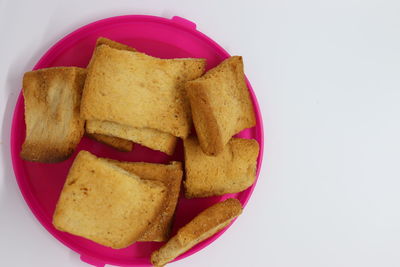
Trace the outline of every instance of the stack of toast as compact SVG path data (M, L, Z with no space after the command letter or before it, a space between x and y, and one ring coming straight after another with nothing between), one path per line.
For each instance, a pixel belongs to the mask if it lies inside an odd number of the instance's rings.
M138 52L135 48L104 38L98 38L92 57L86 69L74 67L57 67L28 72L24 75L23 90L25 106L26 137L21 153L22 159L46 163L56 163L69 158L85 133L89 137L122 151L131 151L135 143L173 156L178 138L183 139L184 153L184 164L175 161L168 164L159 164L140 162L123 162L112 159L100 158L84 150L80 151L71 166L53 216L53 224L58 230L84 237L98 243L115 249L124 248L138 241L168 242L152 254L151 261L155 266L162 266L200 242L211 236L226 226L243 211L239 200L229 198L208 208L183 227L171 238L171 228L183 178L184 197L189 198L200 198L241 192L254 184L259 146L256 140L236 138L236 134L247 128L255 127L256 121L244 75L242 57L232 56L206 72L206 60L195 58L161 59Z

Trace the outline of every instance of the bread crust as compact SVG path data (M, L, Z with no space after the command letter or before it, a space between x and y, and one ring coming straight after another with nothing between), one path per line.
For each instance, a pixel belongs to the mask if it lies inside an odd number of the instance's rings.
M183 173L181 162L170 162L170 164L160 164L140 162L123 162L112 160L111 162L121 168L146 180L151 180L163 182L167 188L167 196L165 200L165 208L155 220L151 227L147 229L143 235L137 241L154 241L158 242L167 241L170 236L170 234L176 206L178 201L181 185Z
M133 142L129 140L108 135L109 134L92 133L88 133L87 128L86 126L86 136L99 142L110 146L120 151L124 152L128 152L132 151L133 147Z
M190 106L186 98L186 94L183 87L185 82L196 78L203 74L205 66L205 59L159 59L137 52L117 50L105 45L100 45L95 51L90 64L83 94L81 109L82 117L87 120L104 120L139 128L149 128L154 129L184 138L188 136L191 126Z
M75 160L69 172L56 207L53 217L53 224L58 230L67 232L74 235L81 236L103 245L117 249L126 247L137 241L154 222L158 215L163 210L167 192L167 188L162 182L146 180L115 165L105 159L99 158L86 151L80 151Z
M53 67L29 72L25 73L23 80L23 91L25 111L26 135L20 155L25 160L42 162L47 163L53 163L65 160L71 155L80 141L84 131L84 121L80 116L80 110L81 96L86 74L86 70L78 67Z
M173 135L149 128L139 128L123 125L116 123L107 121L91 120L86 121L86 132L92 134L99 134L108 135L112 137L120 138L123 140L128 140L142 145L151 148L151 149L161 151L171 156L174 152L177 141L177 137L173 136Z
M186 177L184 184L186 198L194 198L215 196L240 192L251 186L255 182L257 158L259 150L259 146L256 140L252 139L248 139L232 138L221 153L216 156L210 156L204 153L201 148L198 141L195 137L191 137L184 140L184 149Z
M190 103L192 112L193 121L200 144L204 152L209 155L217 155L223 151L224 147L228 142L232 136L247 128L255 126L256 122L252 104L244 75L242 57L238 56L232 56L224 61L201 77L192 81L187 82L185 86Z
M113 147L118 150L123 152L127 152L132 151L133 145L134 144L130 141L122 138L112 136L106 133L102 134L103 133L97 133L95 132L89 133L87 127L87 121L86 124L86 128L85 126L86 134L87 136L99 142ZM116 49L122 50L135 51L137 50L127 45L114 41L104 37L99 37L96 41L95 47L97 47L101 45L106 45Z
M108 121L92 120L88 120L86 123L86 131L92 138L96 139L100 142L102 142L112 146L121 151L130 151L129 147L132 147L131 141L137 143L155 150L161 151L171 156L174 152L177 140L176 136L153 129L147 128L137 128ZM99 37L96 42L96 46L105 45L119 50L136 51L134 48L118 42L103 37Z
M170 239L167 243L158 250L153 252L151 256L151 261L154 266L158 267L163 266L178 256L182 254L197 244L210 237L225 227L235 218L241 214L242 210L242 204L236 199L230 198L216 204L208 208L199 214L190 222L178 230L177 234Z
M113 48L120 50L132 51L133 52L137 51L136 49L132 47L122 43L114 41L110 39L104 37L100 37L96 40L96 44L95 46L97 47L101 45L106 45Z

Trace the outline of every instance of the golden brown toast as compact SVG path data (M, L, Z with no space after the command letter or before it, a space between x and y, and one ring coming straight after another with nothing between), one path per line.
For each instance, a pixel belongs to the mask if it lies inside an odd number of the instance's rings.
M216 155L222 152L224 148L232 136L247 128L255 126L256 122L252 104L249 94L244 75L242 57L234 56L225 60L216 67L210 70L203 76L195 80L187 82L185 86L189 100L191 105L193 121L200 144L204 152L210 155Z
M96 42L96 44L95 46L97 47L101 45L106 45L113 48L121 50L132 51L137 51L136 49L132 47L119 42L114 41L104 37L99 37Z
M22 146L21 157L26 160L50 163L63 161L71 155L80 141L84 131L84 121L80 116L80 111L81 95L86 75L86 70L81 68L73 67L54 67L25 73L23 80L23 91L25 107L26 139Z
M133 147L133 142L125 139L112 136L111 136L107 134L89 133L87 129L87 124L85 128L86 130L86 136L87 136L101 143L111 146L120 151L124 152L128 152L132 151Z
M88 120L86 124L86 132L91 133L94 138L99 135L100 139L104 135L108 135L110 136L108 144L118 146L121 142L117 138L121 140L125 139L137 143L155 150L161 151L169 155L173 154L177 140L176 136L153 129L147 128L137 128L108 121L92 120ZM102 45L107 45L110 47L121 50L136 51L135 49L129 46L101 37L96 41L96 47ZM117 140L111 140L114 136Z
M86 122L86 128L85 126L86 134L87 136L104 144L111 146L120 151L127 152L132 151L133 145L134 144L130 141L122 138L111 136L106 133L102 134L102 133L91 132L91 133L88 132L88 128L87 126L88 122ZM102 37L101 37L96 40L96 44L95 47L102 45L107 45L116 49L132 51L136 51L134 48L129 46L109 39Z
M198 141L195 137L191 137L184 140L185 167L186 173L186 178L184 182L185 194L186 198L206 197L240 192L246 189L254 183L255 179L257 158L259 150L259 146L256 140L248 139L232 138L225 147L223 151L216 156L210 156L204 153L201 148Z
M183 87L185 82L197 78L204 73L205 59L159 59L138 52L124 51L112 48L106 45L100 45L95 51L88 69L88 74L82 98L81 112L84 119L109 121L133 127L154 129L184 138L188 136L191 124L190 106L186 98L186 94Z
M168 165L164 164L159 164L140 162L123 162L112 160L111 162L121 168L146 180L153 180L163 182L167 188L167 196L165 202L165 208L156 219L154 223L137 241L155 241L159 242L168 240L170 233L176 206L178 201L183 173L181 162L172 162Z
M53 224L58 230L67 232L74 235L81 236L108 247L117 248L125 248L138 240L153 223L159 214L164 208L167 189L163 183L156 181L144 180L133 174L111 163L105 159L99 158L86 151L80 151L70 169L55 210L53 217Z
M154 266L159 267L163 266L178 256L182 254L197 244L210 237L227 226L235 218L241 214L242 208L240 201L231 198L216 204L208 208L199 214L191 221L180 229L178 230L177 234L170 239L167 243L158 250L152 253L151 257L151 261Z
M91 120L86 121L86 129L87 133L96 134L100 134L107 135L131 141L137 143L155 150L161 151L171 156L174 152L177 141L176 137L170 134L161 132L157 130L149 128L139 128L123 125L116 123L107 121Z

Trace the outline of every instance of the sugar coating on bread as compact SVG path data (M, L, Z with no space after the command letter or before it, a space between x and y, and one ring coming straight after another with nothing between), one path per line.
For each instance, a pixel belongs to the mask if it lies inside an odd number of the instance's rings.
M129 140L124 139L108 135L109 134L89 133L88 134L87 128L87 124L86 127L86 136L87 136L101 143L111 146L120 151L124 152L128 152L132 151L133 147L133 142Z
M199 214L191 221L180 229L178 230L177 234L170 239L167 243L158 250L152 253L151 257L151 261L154 266L163 266L178 256L182 254L197 244L210 237L227 226L235 218L241 214L242 210L242 204L236 199L231 198L221 202L220 202L208 208Z
M257 159L259 150L259 146L256 140L248 139L232 138L221 153L216 156L210 156L204 153L201 148L198 141L195 137L191 137L184 140L184 149L186 177L184 182L185 194L186 198L207 197L240 192L251 186L255 180Z
M81 95L86 75L86 70L81 68L73 67L55 67L28 72L24 74L23 83L23 91L25 110L26 136L20 155L25 160L50 163L62 161L68 158L73 152L80 141L84 131L84 121L80 116Z
M189 100L191 105L193 121L200 144L204 152L210 155L216 155L221 152L231 137L244 129L255 126L256 121L251 100L249 94L244 75L242 57L234 56L225 60L216 67L210 70L203 76L195 80L187 82L185 86Z
M158 216L153 223L137 241L155 241L159 242L163 241L167 241L170 236L171 228L176 206L178 201L180 190L183 173L181 162L172 162L169 164L159 164L140 162L123 162L112 160L111 162L121 168L142 178L142 179L159 181L164 183L167 188L167 195L165 201L165 208Z
M177 141L177 137L170 134L153 129L149 128L140 128L123 125L113 122L108 121L92 120L88 120L86 123L86 132L94 134L100 134L107 135L124 139L132 141L155 150L161 151L171 156L174 152Z
M140 128L150 128L169 133L178 137L187 137L190 131L191 121L190 106L186 98L186 94L183 87L185 82L199 77L204 71L205 59L159 59L138 52L124 51L112 48L106 45L100 45L96 50L91 60L83 93L81 109L82 117L87 120L103 120Z
M163 183L156 181L144 180L135 175L124 170L102 158L98 158L87 151L81 151L77 156L69 172L57 204L53 217L53 224L57 229L74 235L81 236L108 247L116 248L124 248L137 241L152 224L164 207L167 190Z

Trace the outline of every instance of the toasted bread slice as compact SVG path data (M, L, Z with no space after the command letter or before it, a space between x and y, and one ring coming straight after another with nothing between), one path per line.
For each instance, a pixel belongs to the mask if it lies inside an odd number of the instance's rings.
M87 136L102 143L113 147L118 150L125 152L127 152L132 151L133 145L134 144L130 141L122 138L111 136L106 133L103 134L94 132L90 133L88 132L87 127L88 122L87 122L85 127ZM129 46L109 39L102 37L101 37L97 39L95 47L102 45L107 45L113 48L121 50L136 51L134 48Z
M186 83L186 90L191 105L193 121L200 144L204 152L209 155L216 155L222 152L224 147L228 142L232 136L246 128L254 127L256 122L252 104L246 84L243 69L242 57L234 56L227 59L216 67L210 70L203 76L195 80Z
M20 155L25 160L49 163L58 162L65 160L71 155L80 141L84 131L84 121L80 116L81 95L86 75L86 70L81 68L73 67L54 67L25 73L23 80L23 90L25 109L26 137Z
M184 138L188 136L191 126L190 106L186 98L186 94L183 86L186 81L194 79L203 74L205 66L205 59L159 59L138 52L124 51L112 48L106 45L100 45L95 51L90 64L83 94L81 109L82 117L87 120L101 120L114 122L133 127L154 129Z
M182 254L197 244L210 237L224 228L235 218L241 214L242 210L242 206L239 200L231 198L216 204L208 208L199 214L191 221L180 229L178 230L177 234L170 239L167 243L158 250L152 253L151 258L152 264L157 267L163 266L178 256Z
M81 236L103 245L117 249L126 247L137 241L152 224L164 207L167 190L166 186L160 182L140 179L137 175L128 172L109 162L105 159L99 158L86 151L81 151L77 156L70 170L59 199L53 217L53 224L57 229L74 235Z
M113 160L110 160L110 162L127 171L147 180L153 180L163 182L167 188L167 196L165 202L165 208L155 220L153 224L137 241L155 241L159 242L169 240L173 217L179 196L183 172L181 162L172 162L167 165L163 164L159 164L139 162L121 162Z
M132 151L133 147L133 143L132 141L116 137L105 134L92 133L88 133L87 129L87 125L86 127L86 136L87 136L101 143L111 146L120 151L124 152L128 152Z
M177 140L176 136L153 129L147 128L140 128L123 125L114 122L95 120L88 120L86 124L86 132L91 134L95 138L99 135L100 142L104 141L103 135L109 136L107 144L114 146L115 145L118 150L120 148L121 142L124 143L123 140L129 140L155 150L161 151L169 155L173 154ZM136 51L135 49L129 46L101 37L96 41L96 47L104 44L110 47L121 50ZM115 136L116 140L111 139Z
M114 41L104 37L99 37L96 42L96 47L97 47L101 45L106 45L112 48L120 50L133 51L133 52L137 51L136 49L132 47L119 42Z
M232 138L225 147L222 153L215 156L209 156L204 153L200 147L198 140L194 136L184 140L185 167L186 173L186 180L184 181L185 195L187 198L206 197L240 192L246 189L254 183L256 171L256 162L259 150L259 146L256 140L248 139Z
M170 134L161 132L157 130L149 128L139 128L123 125L117 123L106 121L92 120L88 120L86 124L86 132L93 134L100 134L113 136L132 141L155 150L161 151L171 156L174 152L177 140L177 137Z

